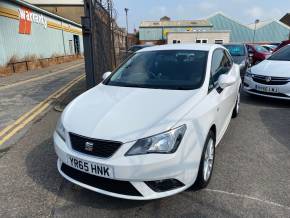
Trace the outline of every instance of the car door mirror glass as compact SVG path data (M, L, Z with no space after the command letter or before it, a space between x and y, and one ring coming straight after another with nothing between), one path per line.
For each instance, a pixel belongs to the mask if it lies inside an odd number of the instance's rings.
M112 73L113 72L108 72L104 73L102 77L103 79L104 80L108 78Z
M236 82L236 78L234 76L227 74L224 74L220 75L220 76L218 80L218 83L219 87L223 89L232 85Z

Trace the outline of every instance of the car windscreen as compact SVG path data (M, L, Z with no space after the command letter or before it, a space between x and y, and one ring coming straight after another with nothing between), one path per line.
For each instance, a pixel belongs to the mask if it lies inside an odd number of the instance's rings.
M264 52L268 53L269 51L260 45L254 45L255 50L258 52L259 52L266 53Z
M286 46L280 49L276 52L270 57L269 56L268 60L281 61L290 61L290 45Z
M205 75L208 53L207 51L187 50L162 50L158 51L153 51L139 52L135 54L130 58L112 74L112 76L103 83L107 85L127 87L135 87L148 88L165 89L188 90L200 88L203 83Z
M224 47L226 47L232 56L245 56L245 49L244 45L224 45Z

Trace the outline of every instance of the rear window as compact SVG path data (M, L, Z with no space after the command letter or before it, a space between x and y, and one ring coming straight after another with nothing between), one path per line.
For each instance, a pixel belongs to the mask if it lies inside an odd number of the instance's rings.
M269 51L260 45L254 45L255 50L259 52L267 52Z
M245 47L242 45L224 45L224 47L226 47L232 56L245 56Z

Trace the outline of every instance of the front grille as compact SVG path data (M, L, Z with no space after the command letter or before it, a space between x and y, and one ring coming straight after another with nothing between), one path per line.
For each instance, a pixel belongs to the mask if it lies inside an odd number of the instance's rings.
M288 95L281 93L272 93L259 91L254 89L250 89L249 91L256 93L270 96L285 97L290 99L290 97Z
M253 75L252 78L255 82L262 84L269 85L284 85L288 83L289 81L290 83L290 78L284 77L272 77L256 75ZM271 78L271 80L270 81L266 80L268 79Z
M135 196L143 196L130 182L124 181L115 180L101 177L85 173L81 171L75 169L65 164L62 164L61 169L61 171L69 177L84 184L88 185L92 187L96 188L110 192L124 195Z
M184 185L183 183L178 180L174 179L165 179L165 180L147 181L145 181L145 184L150 187L153 191L158 192L163 192L172 190L183 187Z
M110 157L111 156L119 149L122 144L121 142L110 141L95 139L85 137L77 135L77 134L70 133L70 137L72 148L77 151L83 153L99 157L106 158Z

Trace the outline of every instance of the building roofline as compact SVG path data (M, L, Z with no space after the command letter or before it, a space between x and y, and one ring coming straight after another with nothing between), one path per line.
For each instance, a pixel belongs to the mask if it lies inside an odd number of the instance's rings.
M22 0L10 0L15 3L29 8L44 14L50 17L56 18L57 19L71 24L80 28L81 28L83 27L79 24L75 22L70 20L54 14L47 11L31 4Z
M274 20L274 22L276 22L281 25L284 26L284 27L289 29L290 31L290 26L287 25L279 20Z
M228 30L202 30L200 31L188 31L180 32L176 31L168 32L168 34L175 33L189 33L187 34L192 33L229 33L232 31Z
M208 16L206 19L209 19L217 15L221 15L239 24L240 25L241 25L251 30L251 28L250 28L246 25L242 23L237 20L230 17L223 12L222 11L218 11Z
M155 28L166 27L177 27L175 26L182 27L210 27L214 26L212 24L207 21L209 20L203 19L197 19L193 20L178 20L162 21L150 20L142 21L139 26L139 28L152 28L157 27ZM197 24L193 24L189 22L203 22L205 23L199 25L198 23ZM177 22L181 23L179 24L181 25L175 25L173 24ZM153 25L153 23L158 23L158 25ZM146 23L148 23L148 25L143 25ZM163 26L162 24L163 22Z
M220 11L216 12L212 14L205 19L207 19L211 18L217 15L221 15L241 25L249 29L249 30L253 30L254 29L250 27L244 24L243 24L236 20L230 17L224 13ZM285 24L282 22L276 19L272 19L268 21L265 21L268 23L264 25L256 28L256 30L260 29L268 25L273 22L276 22L281 25L287 28L288 29L290 29L290 27ZM290 14L289 12L288 14Z

